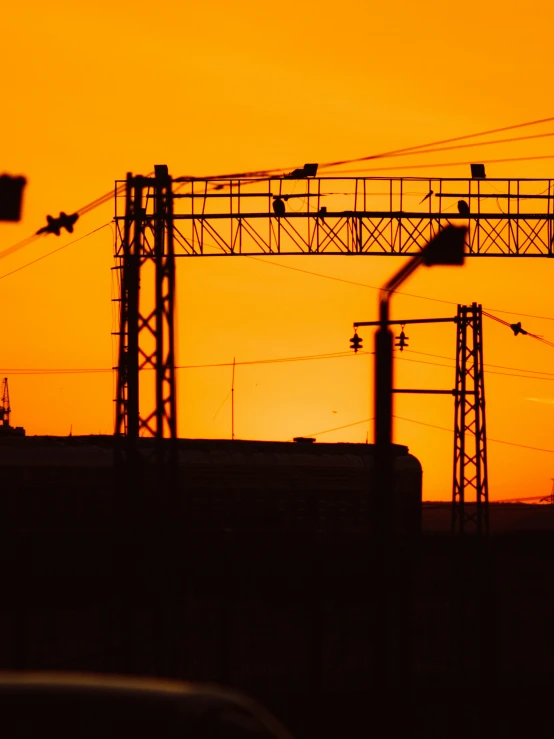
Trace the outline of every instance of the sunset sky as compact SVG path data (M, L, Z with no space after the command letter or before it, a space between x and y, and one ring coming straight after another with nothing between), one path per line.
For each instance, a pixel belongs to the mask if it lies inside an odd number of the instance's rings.
M34 233L51 213L73 212L106 192L129 172L145 174L164 162L175 177L285 167L357 157L554 116L548 97L552 81L552 2L538 0L531 5L470 0L462 6L437 2L290 2L178 2L29 0L3 8L0 36L4 65L0 171L27 176L22 222L0 224L0 252ZM0 375L9 377L13 425L24 425L28 434L109 433L113 432L114 373L28 374L23 369L111 369L116 363L113 263L112 201L79 219L74 234L40 239L0 261L2 316ZM399 259L298 256L266 259L181 259L178 265L178 365L198 365L335 353L348 349L353 322L377 319L377 288L401 266ZM549 450L538 451L491 441L488 448L491 499L549 494L554 474L554 349L488 320L484 327L485 361L492 371L526 374L518 370L552 373L542 379L486 374L487 419L489 438ZM285 440L359 422L372 416L372 356L354 354L344 358L236 367L236 436L245 439ZM488 310L554 342L553 269L545 259L470 259L463 269L420 270L393 301L393 318L453 316L456 303L480 302ZM453 428L453 400L449 397L398 396L396 414L395 440L406 445L423 463L425 499L449 499L451 492L453 434L421 423ZM391 175L467 177L470 166L439 166L444 163L549 155L553 158L487 165L487 176L554 178L554 137L390 160ZM230 438L230 367L178 370L180 437ZM408 352L396 364L398 386L452 388L455 332L451 325L410 327L410 350L439 355L439 359ZM319 442L364 442L373 425L361 424L317 436ZM104 225L94 234L22 270L7 274ZM284 268L289 266L362 284L354 285ZM554 123L520 130L521 135L554 131ZM364 348L372 349L372 331L365 329ZM444 368L407 359L448 364Z

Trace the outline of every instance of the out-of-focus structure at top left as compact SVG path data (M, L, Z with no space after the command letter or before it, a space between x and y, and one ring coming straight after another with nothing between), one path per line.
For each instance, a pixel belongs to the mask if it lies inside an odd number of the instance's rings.
M21 217L23 191L26 184L26 179L21 176L14 177L6 174L0 175L0 221L19 221Z

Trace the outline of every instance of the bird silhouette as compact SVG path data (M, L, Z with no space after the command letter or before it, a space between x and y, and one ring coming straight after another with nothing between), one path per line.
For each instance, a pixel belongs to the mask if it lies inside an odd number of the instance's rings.
M522 326L521 322L518 322L514 324L510 324L510 328L514 331L514 336L517 336L519 334L526 335L529 333L528 332L522 328Z
M36 235L44 233L52 233L59 236L63 227L71 234L73 231L73 226L80 216L76 213L71 215L61 212L59 217L57 219L47 214L47 225L37 231Z
M459 200L457 204L458 210L459 213L464 216L469 216L470 212L469 206L467 202L463 200Z
M423 203L431 197L434 193L435 192L431 189L427 194L420 202L419 204L421 204Z
M274 211L277 216L284 216L286 208L283 199L279 196L274 197L272 206Z

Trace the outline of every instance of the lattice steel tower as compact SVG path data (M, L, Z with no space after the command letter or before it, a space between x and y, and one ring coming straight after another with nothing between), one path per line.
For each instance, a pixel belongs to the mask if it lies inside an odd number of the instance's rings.
M174 330L175 261L173 242L173 201L171 180L165 165L155 167L155 178L128 175L126 191L125 218L117 222L118 236L115 255L121 270L121 300L119 338L119 366L116 403L116 435L136 440L140 436L177 439L176 422L175 347ZM142 370L153 370L151 392L140 392L139 377ZM148 271L154 275L153 283L146 283L147 289L141 291L141 279Z
M479 535L488 534L489 528L487 452L483 356L482 307L474 303L469 306L458 305L457 322L455 406L452 531L461 534L471 530ZM470 490L475 491L475 503L471 502L468 507L467 494Z

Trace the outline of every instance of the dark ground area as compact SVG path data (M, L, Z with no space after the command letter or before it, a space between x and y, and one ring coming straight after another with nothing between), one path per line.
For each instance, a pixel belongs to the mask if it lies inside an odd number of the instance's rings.
M200 447L193 449L197 462L181 470L185 504L173 526L181 532L168 567L163 525L147 503L152 519L133 530L125 572L120 569L122 539L116 530L113 482L105 446L87 443L87 463L62 451L72 464L47 464L64 445L23 448L21 463L12 449L0 449L2 478L0 551L4 597L0 618L0 668L49 669L164 675L228 684L256 698L282 719L299 739L322 737L352 739L374 735L380 721L413 737L552 737L554 729L550 708L554 657L554 506L491 506L491 537L486 547L470 538L460 551L448 533L449 507L423 507L423 534L416 536L413 500L419 495L417 464L404 479L392 549L391 641L408 645L412 655L407 673L400 658L391 660L391 686L386 711L377 689L381 681L374 671L375 650L381 636L374 627L377 602L369 532L367 486L370 451L361 444L301 453L287 445L288 462L275 446L264 462L227 457L207 464Z

